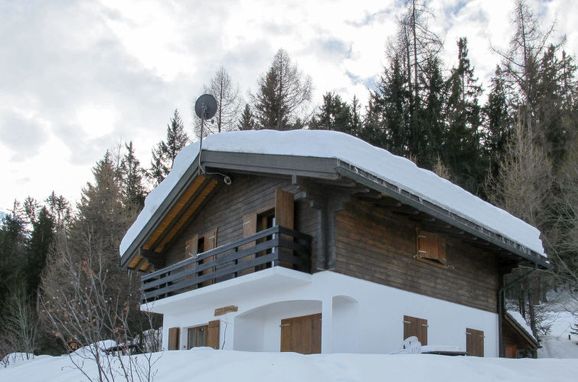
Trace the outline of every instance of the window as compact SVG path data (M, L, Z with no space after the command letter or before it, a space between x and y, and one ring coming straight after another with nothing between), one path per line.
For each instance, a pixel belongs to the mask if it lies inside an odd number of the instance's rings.
M213 249L217 246L217 228L208 231L201 235L197 234L193 235L185 244L185 258L188 258L196 256L206 251ZM213 266L198 273L198 277L212 273L216 270ZM201 261L199 265L205 264L214 261L213 255ZM213 278L202 282L201 286L211 285L214 282Z
M466 351L467 355L472 356L484 357L484 331L468 328L466 330Z
M188 328L187 333L187 349L190 349L194 347L202 347L207 346L207 339L208 325L204 325L195 327Z
M445 239L441 235L436 233L418 230L417 233L417 251L416 258L444 265L447 265L446 248Z
M413 336L417 337L421 345L427 345L427 331L428 327L427 320L419 318L408 316L404 316L403 320L404 324L404 331L403 338L404 340L408 338Z
M211 347L215 349L219 349L220 333L220 320L215 320L208 323L209 324L188 328L187 331L187 349L190 349L194 347L203 347L207 346Z

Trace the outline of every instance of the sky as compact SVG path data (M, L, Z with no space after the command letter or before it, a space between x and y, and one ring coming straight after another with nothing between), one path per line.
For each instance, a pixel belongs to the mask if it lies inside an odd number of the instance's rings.
M385 64L388 42L396 32L396 24L403 8L402 0L319 0L315 1L227 0L218 1L126 0L0 0L0 210L10 210L15 199L22 201L27 195L43 201L53 190L74 202L79 199L82 187L92 179L91 169L107 149L116 150L122 142L134 141L137 156L145 167L149 165L151 148L165 136L167 124L174 110L178 109L191 136L194 102L217 69L224 66L246 100L254 92L258 78L266 72L276 51L283 47L303 72L311 76L314 88L313 105L320 104L324 92L333 91L349 101L355 94L364 105ZM444 40L443 61L448 70L457 59L456 40L463 35L468 38L470 57L481 82L486 84L499 59L490 48L505 49L512 34L511 17L514 0L430 0L429 4L433 15L430 26ZM578 0L529 1L545 27L556 22L555 36L566 36L566 50L575 56L578 50Z

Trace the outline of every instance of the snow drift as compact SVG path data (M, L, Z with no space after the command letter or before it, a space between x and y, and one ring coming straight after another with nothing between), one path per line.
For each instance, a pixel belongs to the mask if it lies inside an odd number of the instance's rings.
M449 357L430 355L391 355L347 354L314 355L308 356L292 353L259 353L209 350L204 347L187 351L171 351L157 354L155 382L208 381L233 381L240 382L271 381L279 382L290 381L316 382L331 381L369 382L373 381L440 382L462 381L475 382L500 381L507 382L534 382L542 381L559 382L574 381L576 377L575 372L578 368L578 360L566 360L546 359L542 360L526 359L515 360L507 359L467 357ZM52 382L74 382L85 380L80 371L74 368L67 356L46 357L16 364L0 370L0 381ZM85 371L94 375L93 364L86 362Z

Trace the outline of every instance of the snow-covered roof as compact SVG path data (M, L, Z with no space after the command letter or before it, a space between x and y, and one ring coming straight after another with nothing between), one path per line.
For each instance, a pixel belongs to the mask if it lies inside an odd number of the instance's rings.
M514 310L507 310L507 314L517 323L520 328L524 330L529 337L536 341L536 339L533 334L531 327L528 324L524 317L518 311Z
M266 130L238 131L211 135L203 141L203 151L262 154L323 158L334 158L367 172L424 200L447 210L490 231L507 238L540 255L546 257L538 229L470 193L458 186L430 171L418 167L410 160L392 154L386 150L370 145L362 140L346 134L332 131L296 130L283 132ZM180 152L168 177L147 196L143 209L122 240L119 253L123 256L130 246L189 167L195 163L199 149L199 143L197 142L186 147Z

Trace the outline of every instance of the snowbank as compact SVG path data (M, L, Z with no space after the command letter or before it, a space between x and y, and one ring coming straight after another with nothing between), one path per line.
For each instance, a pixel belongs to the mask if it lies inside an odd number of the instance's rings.
M517 360L469 357L449 357L430 355L382 355L338 354L305 356L293 353L261 353L222 351L200 349L188 351L175 351L158 353L155 382L190 381L233 381L240 382L271 381L279 382L292 381L315 382L332 381L407 381L449 382L454 381L482 382L493 381L516 382L536 382L540 381L561 382L577 380L575 372L578 368L578 360L560 360L546 359L542 360L524 359ZM67 355L33 360L0 370L0 381L51 382L76 382L86 379L71 365ZM87 371L91 373L95 371L90 363L86 363Z
M540 237L540 232L534 227L488 203L430 171L419 168L413 162L371 145L359 139L343 133L330 131L297 130L284 132L266 130L229 132L211 135L203 142L203 151L214 151L269 154L326 158L335 158L368 172L411 193L419 196L423 199L448 210L489 230L504 236L546 257ZM184 173L196 159L199 149L199 143L193 143L183 149L177 157L171 173L159 186L148 195L144 208L121 242L120 252L122 256Z

